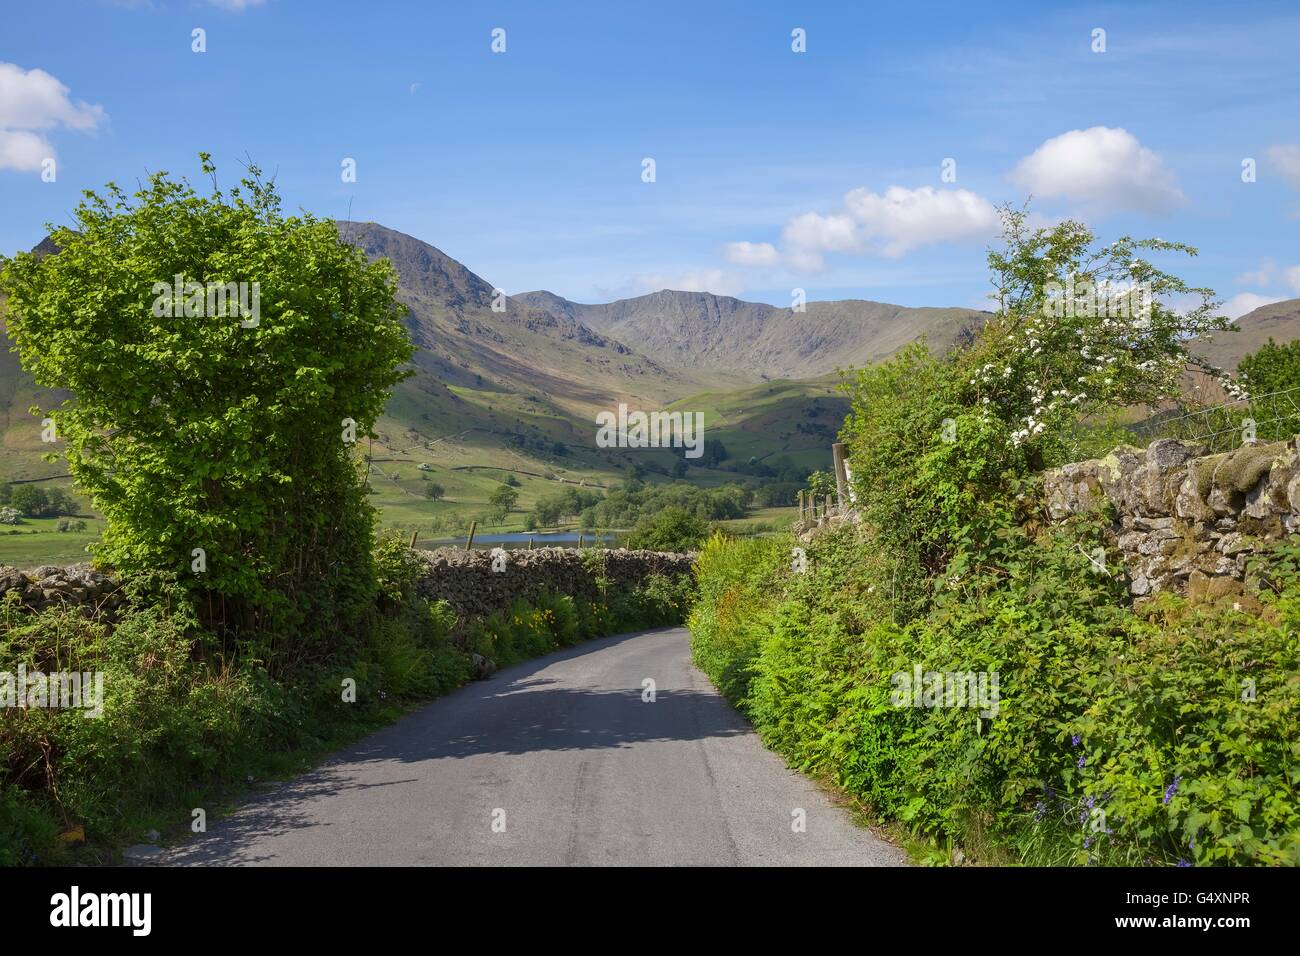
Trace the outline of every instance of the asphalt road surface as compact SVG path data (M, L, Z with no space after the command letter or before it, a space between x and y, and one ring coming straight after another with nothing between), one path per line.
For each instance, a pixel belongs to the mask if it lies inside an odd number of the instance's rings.
M673 628L599 639L522 664L460 689L341 752L314 771L269 791L163 855L158 863L174 865L905 865L904 852L857 826L809 780L786 768L690 662L687 631ZM654 680L655 701L643 701L645 679Z

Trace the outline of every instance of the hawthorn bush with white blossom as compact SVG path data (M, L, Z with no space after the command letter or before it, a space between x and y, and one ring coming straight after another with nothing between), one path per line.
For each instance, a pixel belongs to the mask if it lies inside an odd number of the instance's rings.
M1103 247L1084 224L1069 220L1048 228L1029 229L1025 212L1003 208L1005 249L989 253L998 309L972 347L957 358L956 367L963 373L957 403L979 408L983 417L1006 424L1012 445L1028 444L1030 465L1044 465L1062 430L1072 430L1081 419L1113 408L1155 403L1178 395L1185 370L1192 365L1217 376L1235 398L1239 391L1232 381L1187 350L1188 340L1228 328L1229 319L1217 313L1213 290L1191 286L1144 257L1149 254L1197 255L1193 246L1159 239L1138 240L1125 236Z
M988 256L997 310L968 344L945 357L934 357L918 342L885 364L862 370L846 386L854 403L842 435L849 447L856 500L869 528L895 564L893 589L904 607L922 611L940 573L953 564L944 580L960 579L961 569L994 559L1006 528L1020 523L1029 483L1040 470L1108 447L1127 434L1112 423L1124 409L1176 398L1189 365L1219 375L1231 391L1237 386L1188 352L1188 340L1228 328L1228 320L1217 313L1213 290L1193 286L1150 261L1173 254L1195 256L1195 248L1161 239L1122 238L1102 246L1088 227L1076 221L1030 229L1025 211L1003 208L1004 244ZM1100 438L1091 446L1079 439L1094 431Z

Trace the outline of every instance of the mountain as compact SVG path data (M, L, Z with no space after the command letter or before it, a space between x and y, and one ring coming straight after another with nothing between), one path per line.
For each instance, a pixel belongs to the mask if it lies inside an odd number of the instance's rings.
M647 295L598 305L579 304L545 291L516 294L514 300L585 325L658 357L663 364L689 371L725 372L755 380L770 378L812 378L843 368L858 367L883 360L923 335L933 351L944 351L968 337L990 314L962 308L910 308L864 300L808 302L804 312L707 293L665 290Z
M406 499L420 495L418 461L432 465L450 490L449 472L499 477L507 469L557 480L599 480L626 470L634 460L658 467L674 463L670 453L594 448L594 413L623 403L649 410L667 407L706 411L711 435L744 461L782 455L820 463L842 415L843 403L827 373L885 358L923 333L936 349L949 347L982 321L985 314L961 309L911 309L871 302L809 303L805 313L703 293L667 291L601 305L582 305L545 292L509 297L435 246L375 223L337 223L340 235L374 259L388 258L398 274L397 299L407 308L405 323L416 350L413 375L398 386L377 428L374 453L398 464L375 468ZM0 342L0 446L5 450L0 479L59 475L62 465L41 462L38 421L26 413L29 405L51 406L58 398L37 389ZM724 480L724 473L693 467L696 480ZM35 251L57 253L47 238Z
M1234 370L1243 357L1256 351L1271 338L1280 345L1300 338L1300 297L1263 306L1242 316L1234 323L1235 329L1200 340L1190 346L1193 352L1220 368Z
M559 315L497 294L493 286L432 245L374 223L337 223L341 237L359 247L372 259L387 258L399 273L398 300L409 309L406 324L417 351L412 364L448 385L488 391L527 392L551 407L586 416L587 412L620 400L659 401L695 387L699 383L567 315Z
M13 478L24 479L43 478L65 472L64 464L44 462L42 455L49 448L41 442L41 422L27 411L32 406L47 408L60 404L67 396L66 392L40 388L22 368L8 335L5 317L5 297L0 294L0 479ZM47 236L31 251L39 257L58 252L58 247Z

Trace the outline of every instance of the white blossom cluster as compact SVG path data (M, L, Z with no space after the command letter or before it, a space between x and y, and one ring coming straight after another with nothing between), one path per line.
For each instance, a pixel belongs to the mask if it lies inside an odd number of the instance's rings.
M1010 434L1010 444L1018 447L1040 435L1068 412L1071 420L1100 403L1175 386L1186 362L1177 344L1211 325L1202 311L1185 316L1166 311L1128 310L1128 314L1090 314L1084 309L1054 307L1037 310L1022 317L1008 315L1002 361L987 362L968 380L977 390L982 415L988 422L995 407L1030 409L1027 414L1018 413L1019 427ZM1244 393L1239 384L1224 375L1220 383L1234 398ZM1146 264L1133 259L1128 268L1135 276L1151 271ZM1110 284L1082 281L1078 287L1111 291ZM1076 288L1072 275L1069 288Z

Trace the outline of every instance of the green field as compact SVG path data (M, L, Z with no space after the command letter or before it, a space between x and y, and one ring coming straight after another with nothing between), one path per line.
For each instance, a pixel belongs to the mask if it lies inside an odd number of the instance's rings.
M793 507L776 507L753 509L750 514L743 518L720 521L715 523L722 529L733 534L762 533L776 533L788 530L797 517L798 509Z
M0 525L0 565L31 567L47 564L68 564L90 561L85 547L97 540L102 530L103 520L84 515L79 519L87 521L86 531L57 531L58 518L25 518L19 526Z

